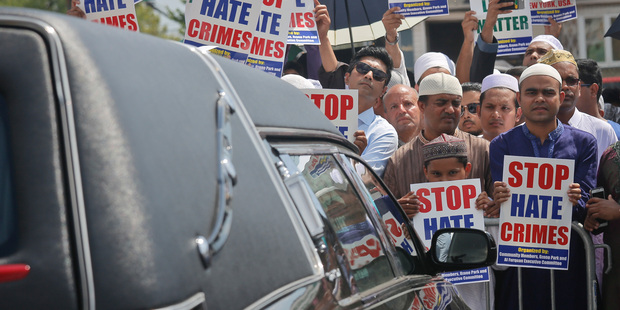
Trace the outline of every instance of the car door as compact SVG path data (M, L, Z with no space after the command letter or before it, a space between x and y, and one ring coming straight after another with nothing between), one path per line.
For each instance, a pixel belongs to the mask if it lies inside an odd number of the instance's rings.
M308 143L290 144L274 144L278 158L286 169L283 176L290 189L293 179L302 179L305 187L311 194L311 200L324 226L321 234L315 234L313 238L323 240L316 249L328 248L320 253L327 277L336 293L333 308L349 308L368 307L384 309L459 309L460 301L452 302L456 294L452 285L430 274L424 258L425 252L401 208L370 167L356 155L341 146ZM298 205L308 202L294 199Z

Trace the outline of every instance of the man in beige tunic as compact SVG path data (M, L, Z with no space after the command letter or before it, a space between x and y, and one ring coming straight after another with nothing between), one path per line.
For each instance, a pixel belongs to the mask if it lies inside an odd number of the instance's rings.
M426 182L424 171L422 146L443 133L452 135L465 141L468 149L468 157L472 165L470 177L480 179L482 188L488 193L492 193L493 186L489 166L489 142L457 129L461 114L462 87L456 77L443 73L435 73L424 78L419 86L419 108L424 117L424 128L417 137L397 150L388 161L383 179L410 218L419 211L415 202L418 198L410 189L410 184ZM499 216L490 210L485 210L485 216Z

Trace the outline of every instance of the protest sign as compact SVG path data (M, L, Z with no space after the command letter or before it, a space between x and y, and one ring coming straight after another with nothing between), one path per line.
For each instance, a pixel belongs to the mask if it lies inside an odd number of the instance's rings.
M557 22L562 22L577 18L577 9L575 0L530 0L530 5L532 20L532 24L539 25L549 25L548 17L552 17Z
M295 3L289 0L262 0L263 4L259 13L258 23L256 29L247 62L249 66L260 69L266 72L281 77L288 35L288 30L292 9Z
M412 240L406 236L403 225L409 221L401 213L400 207L388 196L384 195L374 200L376 208L384 223L389 233L390 238L395 246L399 247L411 255L416 256L417 254Z
M294 0L295 4L293 7L289 28L288 39L288 44L320 45L320 41L318 37L318 33L314 16L314 4L313 0Z
M497 56L516 55L520 55L524 54L532 39L531 18L529 7L529 0L525 0L523 5L516 9L512 10L512 13L504 14L499 14L493 33L499 43ZM471 10L476 11L475 16L479 19L477 33L479 35L483 27L486 20L487 8L488 0L470 0Z
M210 45L214 45L219 47L210 50L210 52L242 63L246 62L250 49L253 44L254 38L253 33L256 27L261 6L260 4L250 0L230 2L227 0L196 0L186 2L185 15L186 28L184 42L195 46Z
M338 129L351 143L355 140L354 133L358 127L358 95L357 90L323 89L301 89Z
M431 245L432 238L437 229L458 227L484 230L483 210L476 210L476 200L481 191L480 179L469 179L466 180L411 184L410 189L417 195L420 202L420 212L412 218L414 228L418 232L427 250ZM489 271L487 267L453 272L442 274L446 279L454 284L459 284L489 281Z
M388 2L389 8L398 7L402 8L396 12L405 16L406 17L429 16L446 15L450 14L449 13L448 0L437 0L415 1L389 0Z
M78 7L84 11L87 20L117 27L133 31L139 31L139 28L135 10L135 5L133 0L82 0Z
M507 183L511 196L508 201L502 204L500 215L500 236L498 242L498 264L510 266L531 267L549 269L568 269L568 264L572 211L573 207L568 198L569 185L573 182L574 166L574 160L513 156L506 155L504 159L503 181Z

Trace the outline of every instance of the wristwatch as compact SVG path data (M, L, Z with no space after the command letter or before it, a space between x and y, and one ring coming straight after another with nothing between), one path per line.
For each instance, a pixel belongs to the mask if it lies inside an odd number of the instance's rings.
M394 42L390 42L387 38L387 34L385 37L385 40L387 44L391 45L395 45L399 42L400 34L398 31L397 34L396 38Z

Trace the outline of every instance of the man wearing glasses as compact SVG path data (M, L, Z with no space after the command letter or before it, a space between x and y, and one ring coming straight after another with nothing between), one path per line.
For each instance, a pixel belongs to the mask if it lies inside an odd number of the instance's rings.
M562 78L562 91L566 94L556 117L563 123L592 134L597 139L597 168L600 157L608 146L614 143L618 140L612 127L607 123L594 117L579 111L576 107L577 100L580 95L580 91L581 85L579 72L577 64L573 56L570 52L563 50L552 50L540 58L539 63L550 65L558 71Z
M481 83L467 82L462 84L463 97L461 103L461 116L458 129L471 134L478 137L482 132L480 121L478 114L478 108L480 104Z

